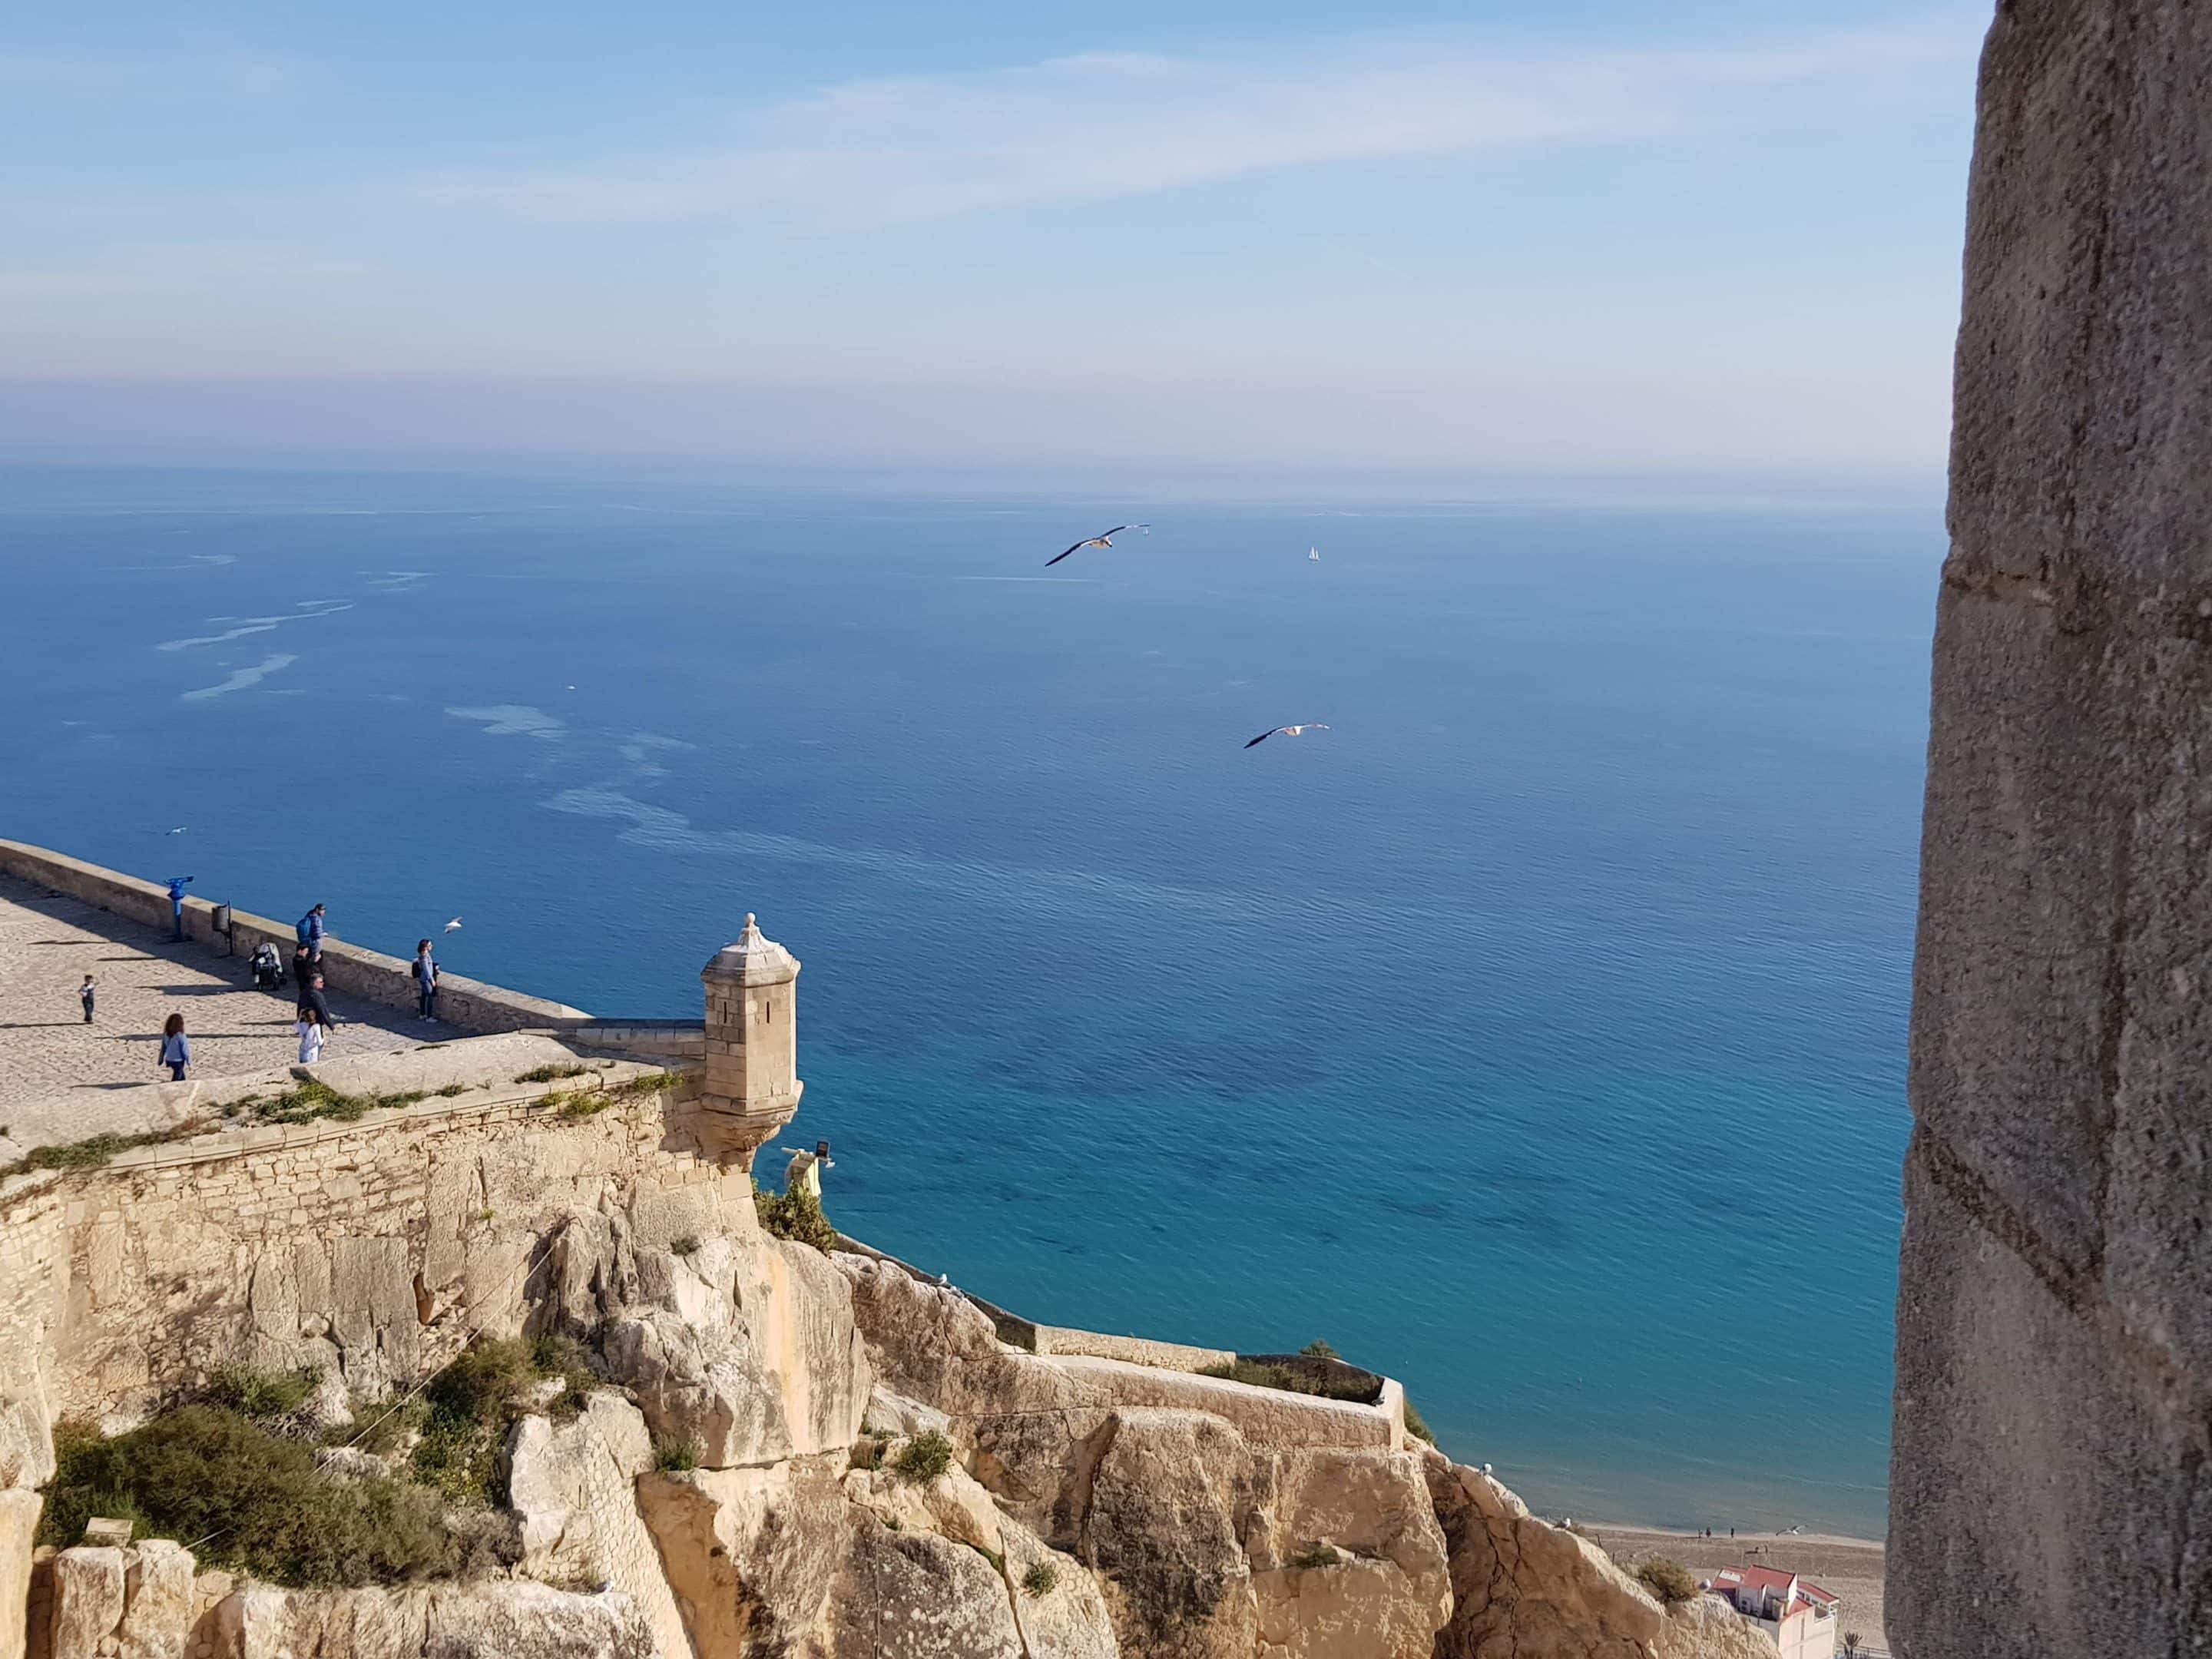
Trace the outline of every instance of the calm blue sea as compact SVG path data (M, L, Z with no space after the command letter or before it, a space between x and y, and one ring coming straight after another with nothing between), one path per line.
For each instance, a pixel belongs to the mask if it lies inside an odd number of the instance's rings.
M1235 506L883 495L447 477L21 469L0 472L0 830L286 918L323 899L340 935L396 952L457 914L449 966L608 1013L694 1013L699 968L751 910L802 958L802 1138L836 1143L829 1204L846 1229L1039 1319L1267 1351L1319 1338L1402 1379L1450 1452L1496 1468L1539 1509L1631 1521L1871 1532L1882 1527L1909 951L1939 503L1578 497ZM1043 572L1050 551L1128 514L1155 530ZM1264 726L1310 720L1334 730L1242 749Z

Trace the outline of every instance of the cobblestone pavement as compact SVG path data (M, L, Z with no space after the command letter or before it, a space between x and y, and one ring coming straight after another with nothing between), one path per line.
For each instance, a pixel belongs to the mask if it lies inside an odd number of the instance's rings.
M168 1073L158 1064L161 1030L169 1013L184 1013L198 1076L240 1074L286 1066L297 1060L289 980L276 996L253 989L246 957L227 957L200 943L173 944L161 933L12 878L0 876L0 1122L18 1105L87 1089L165 1081ZM451 1032L381 1005L352 1003L333 993L331 1001L336 1024L325 1058L396 1050ZM76 989L88 970L98 986L95 1022L84 1024Z

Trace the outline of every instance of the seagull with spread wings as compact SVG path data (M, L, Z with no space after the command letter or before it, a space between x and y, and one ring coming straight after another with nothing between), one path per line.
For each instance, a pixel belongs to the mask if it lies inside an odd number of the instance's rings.
M1117 534L1131 531L1148 534L1150 526L1144 524L1127 524L1115 526L1094 537L1079 541L1047 562L1047 568L1058 563L1075 552L1085 548L1110 548L1113 544L1111 538Z
M1243 746L1248 749L1257 745L1274 735L1280 734L1295 738L1310 730L1331 730L1330 726L1325 724L1309 722L1304 724L1284 726L1272 728L1250 740Z

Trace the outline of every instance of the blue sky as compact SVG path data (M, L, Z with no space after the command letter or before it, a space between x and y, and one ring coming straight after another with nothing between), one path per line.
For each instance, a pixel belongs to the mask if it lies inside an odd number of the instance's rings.
M815 463L1115 464L1395 470L1826 466L1933 469L1942 461L1975 53L1987 8L1712 0L1691 4L1136 3L1106 8L658 5L149 6L17 9L0 46L0 454L174 449L245 453L592 453Z

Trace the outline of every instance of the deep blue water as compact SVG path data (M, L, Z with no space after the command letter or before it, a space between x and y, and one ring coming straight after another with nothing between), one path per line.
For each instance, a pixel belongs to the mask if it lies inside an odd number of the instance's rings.
M0 471L0 830L286 918L323 899L340 935L396 952L457 913L450 967L606 1012L695 1013L697 969L751 910L802 958L802 1137L836 1142L830 1207L847 1229L1038 1318L1265 1351L1316 1338L1402 1379L1449 1451L1496 1466L1539 1509L1661 1522L1880 1531L1884 1502L1905 1012L1938 505L1542 503L1149 507L1155 533L1042 572L1042 559L1124 503L929 500L461 477ZM1335 729L1243 750L1250 734L1298 720Z

